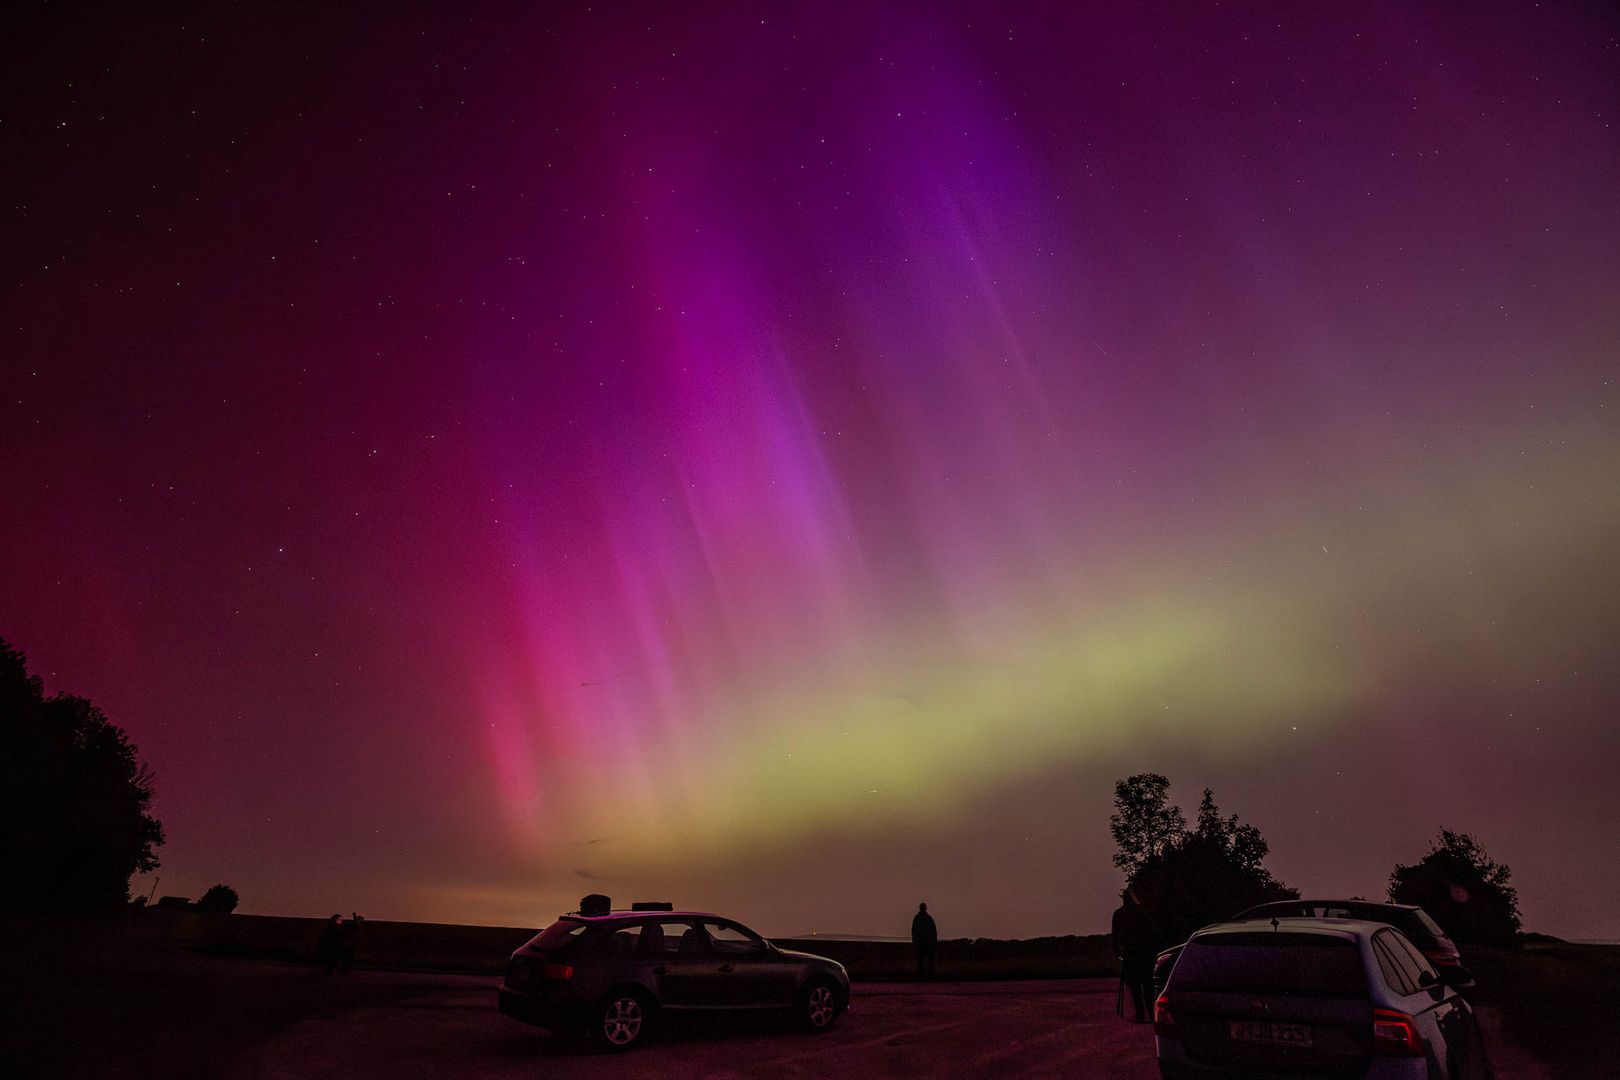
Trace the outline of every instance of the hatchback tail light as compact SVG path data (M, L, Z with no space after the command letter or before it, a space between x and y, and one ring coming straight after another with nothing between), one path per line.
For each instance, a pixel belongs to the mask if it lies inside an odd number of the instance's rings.
M1373 1016L1373 1036L1374 1052L1382 1056L1415 1057L1424 1055L1424 1042L1416 1027L1414 1019L1409 1015L1395 1010L1375 1008Z
M1438 949L1422 950L1422 955L1433 964L1439 966L1458 966L1460 962L1460 956L1454 952Z
M540 978L563 981L571 980L573 973L573 969L570 965L551 963L539 965L535 972L536 977Z
M1155 1034L1159 1035L1179 1038L1180 1034L1177 1028L1168 1003L1167 995L1161 994L1155 1001L1153 1013L1153 1025Z

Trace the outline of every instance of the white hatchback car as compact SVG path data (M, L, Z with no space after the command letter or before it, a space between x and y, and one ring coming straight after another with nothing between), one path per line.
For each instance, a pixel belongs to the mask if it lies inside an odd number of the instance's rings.
M1491 1076L1473 1009L1454 986L1471 978L1460 966L1438 973L1404 935L1384 923L1345 919L1282 918L1267 923L1226 923L1204 928L1188 939L1156 1003L1154 1021L1161 1075L1168 1080L1234 1080L1241 1077L1336 1077L1380 1080L1486 1080Z

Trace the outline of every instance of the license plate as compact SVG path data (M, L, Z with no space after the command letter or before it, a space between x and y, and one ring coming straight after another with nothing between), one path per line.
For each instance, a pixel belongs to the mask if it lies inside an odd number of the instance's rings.
M1230 1020L1229 1032L1231 1039L1235 1041L1304 1047L1312 1046L1311 1029L1304 1025L1267 1022Z

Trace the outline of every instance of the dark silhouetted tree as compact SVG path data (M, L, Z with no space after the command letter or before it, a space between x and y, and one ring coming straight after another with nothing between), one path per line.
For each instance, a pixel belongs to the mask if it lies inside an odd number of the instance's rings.
M1397 865L1391 875L1387 894L1392 902L1421 905L1456 941L1506 946L1516 943L1520 925L1516 890L1510 883L1511 869L1490 859L1481 845L1470 835L1443 828L1425 856L1413 865Z
M1236 813L1223 819L1214 801L1211 789L1206 788L1203 793L1196 821L1194 836L1208 840L1219 850L1224 852L1229 863L1248 874L1266 874L1262 864L1269 853L1269 844L1255 826L1241 823Z
M1168 804L1169 779L1159 774L1138 774L1116 782L1114 802L1116 809L1109 819L1110 832L1119 849L1112 860L1130 879L1145 862L1162 854L1182 839L1186 831L1185 817L1179 807Z
M1193 829L1187 829L1181 809L1168 803L1168 780L1155 774L1142 774L1116 784L1116 812L1109 821L1120 850L1113 861L1127 872L1127 880L1159 927L1165 945L1180 942L1201 926L1227 919L1244 908L1274 900L1297 898L1299 893L1277 881L1263 865L1270 847L1256 827L1241 822L1237 816L1222 817L1209 789L1205 789Z
M208 889L197 903L199 910L228 914L236 908L239 902L239 896L232 887L222 884L216 884Z
M164 842L162 826L147 812L153 794L151 774L141 765L127 736L87 699L60 693L46 698L40 678L28 674L25 656L0 638L0 861L8 880L0 894L0 913L83 912L114 910L127 902L130 876L157 868L156 848Z

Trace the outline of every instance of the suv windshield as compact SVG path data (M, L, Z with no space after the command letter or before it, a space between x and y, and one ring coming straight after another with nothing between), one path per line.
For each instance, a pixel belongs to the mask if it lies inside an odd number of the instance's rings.
M1364 996L1367 988L1360 951L1352 939L1315 935L1268 932L1211 935L1193 940L1183 950L1172 973L1171 989L1262 994L1273 993L1339 997Z
M1418 923L1437 939L1446 936L1444 931L1423 909L1418 909L1415 913Z

